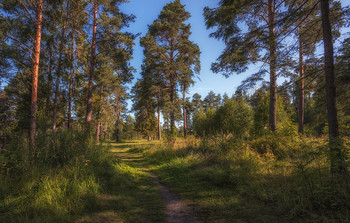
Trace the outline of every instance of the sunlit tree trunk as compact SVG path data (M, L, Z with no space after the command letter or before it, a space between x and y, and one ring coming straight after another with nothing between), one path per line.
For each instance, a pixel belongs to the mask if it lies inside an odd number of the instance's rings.
M32 85L31 106L31 110L30 131L30 141L31 147L34 153L35 145L36 126L37 108L37 95L39 67L40 59L40 52L41 38L42 22L43 4L44 4L43 0L38 0L37 2L36 13L37 11L35 25L36 30L35 35L35 39L33 51L33 58L32 77Z

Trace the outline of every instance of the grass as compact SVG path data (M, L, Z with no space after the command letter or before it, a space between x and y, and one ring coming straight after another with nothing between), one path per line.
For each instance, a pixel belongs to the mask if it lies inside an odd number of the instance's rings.
M130 161L125 161L116 157L110 150L116 147L116 144L95 146L84 136L57 133L57 138L38 140L38 153L35 163L29 160L21 141L1 151L0 158L1 163L0 174L0 221L9 223L16 222L40 223L61 222L162 222L164 216L161 200L157 189L147 171ZM127 148L126 144L122 145L121 146Z
M152 170L160 177L161 181L190 204L197 207L197 211L205 222L350 222L350 202L349 185L337 185L332 181L332 177L329 173L328 159L324 139L295 139L290 144L282 142L287 139L277 138L278 142L270 143L270 145L279 144L271 150L266 149L266 140L262 140L265 145L259 147L258 142L232 140L228 138L212 138L199 142L190 138L188 143L182 140L177 147L160 146L144 147L140 150L148 160ZM265 147L265 153L256 152Z
M325 140L312 138L268 137L251 140L237 140L230 136L221 136L206 138L201 140L190 137L186 139L178 139L175 145L170 145L157 141L149 142L142 140L119 143L111 143L95 146L85 139L78 136L68 136L63 134L60 138L42 142L43 148L53 148L49 150L42 150L36 164L32 165L25 158L25 150L16 149L16 145L10 148L12 152L1 151L0 158L2 162L0 178L0 222L133 222L163 222L165 216L163 202L147 168L159 176L161 181L195 210L205 222L350 222L350 204L349 185L342 183L336 184L329 172L328 155Z

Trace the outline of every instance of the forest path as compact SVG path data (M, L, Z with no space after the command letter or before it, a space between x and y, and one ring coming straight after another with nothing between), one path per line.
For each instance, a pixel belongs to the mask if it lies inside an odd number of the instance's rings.
M153 180L154 184L157 186L165 207L165 216L164 223L198 223L202 222L195 215L193 211L188 205L177 196L170 191L166 186L161 183L159 178L146 166L146 161L142 155L138 152L129 147L131 145L122 146L118 146L117 144L113 144L117 146L112 146L112 152L120 159L124 162L131 166L135 166L142 169L149 174L149 175Z

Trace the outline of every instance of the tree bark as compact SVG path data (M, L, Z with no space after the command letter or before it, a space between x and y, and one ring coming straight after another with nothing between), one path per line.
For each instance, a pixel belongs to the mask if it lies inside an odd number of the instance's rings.
M65 33L65 27L63 27L62 31L60 44L59 49L59 53L58 64L56 72L56 80L55 93L54 102L53 117L53 121L52 134L55 134L56 132L57 118L57 111L59 92L59 87L61 74L62 60L63 49L64 43L63 45Z
M339 132L337 115L336 98L336 90L334 70L334 55L333 42L332 31L330 22L329 7L329 0L320 0L321 4L322 27L323 31L325 66L326 90L326 99L328 115L328 125L330 146L331 162L331 173L347 173L347 166L344 160L344 156L338 144L337 140L339 137Z
M95 66L96 46L97 26L97 16L98 6L96 1L94 1L93 6L94 17L93 18L93 34L91 51L90 66L90 70L88 87L87 102L87 106L86 119L88 132L90 133L92 116L92 102L93 90L94 74Z
M187 114L186 107L186 87L184 84L183 95L183 116L184 124L183 122L184 127L183 125L184 129L184 138L186 138L187 134L187 116L186 112Z
M98 143L100 139L100 135L102 128L101 130L101 125L102 125L100 120L101 116L100 118L101 113L103 110L104 97L103 94L104 90L104 86L102 84L101 89L101 102L99 110L99 114L98 121L99 119L97 126L96 136L96 140Z
M161 122L160 111L160 104L159 106L160 101L160 97L158 97L158 105L157 109L158 117L158 140L162 140L161 131L161 124L160 120Z
M69 130L71 130L71 126L72 114L71 116L72 110L72 103L73 87L73 83L74 65L74 34L72 37L71 54L71 66L70 70L69 85L68 103L68 121L67 125Z
M276 63L276 41L275 20L275 15L274 0L268 0L268 10L269 32L269 42L270 58L269 56L270 64L270 101L269 122L269 126L272 131L276 131L277 127L277 84Z
M299 35L299 70L300 76L299 93L299 97L298 104L299 102L298 111L298 132L303 135L304 133L304 106L305 102L304 91L304 72L303 53L303 44L302 37L303 36Z
M120 102L118 98L115 100L117 100L117 104L116 111L117 115L116 126L116 142L120 142L120 131L119 127L120 117Z
M38 0L37 3L36 11L37 11L35 24L36 30L34 46L33 50L33 54L32 81L32 85L31 106L31 110L30 131L30 141L32 152L34 152L35 148L36 123L37 109L37 95L39 67L40 59L40 52L41 38L42 20L43 4L44 4L43 0Z

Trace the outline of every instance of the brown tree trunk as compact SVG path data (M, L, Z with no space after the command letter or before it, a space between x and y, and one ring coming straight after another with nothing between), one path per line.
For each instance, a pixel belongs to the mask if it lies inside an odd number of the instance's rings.
M102 125L100 120L101 116L100 118L102 111L103 113L103 108L104 98L103 94L104 90L104 86L102 84L101 89L101 102L99 110L99 115L98 119L99 119L97 126L96 136L96 140L98 143L100 139L100 135L102 128L101 130L101 125Z
M117 104L116 111L117 115L116 126L116 142L120 142L120 129L119 125L120 119L120 102L118 98L117 99Z
M170 86L170 98L171 106L172 106L170 110L170 130L172 134L174 133L175 125L175 115L174 111L175 95L175 84L171 83Z
M56 79L55 94L54 101L53 118L53 122L52 133L54 134L56 133L57 117L57 111L59 92L59 87L61 74L62 60L63 49L64 43L63 45L65 33L65 27L63 27L62 31L60 44L59 49L59 53L58 64L56 72Z
M100 135L101 127L100 129L101 125L101 122L98 122L97 126L96 135L96 141L98 144L100 139Z
M93 18L93 34L91 51L90 66L90 70L88 87L87 102L87 106L86 119L88 131L90 134L92 115L92 104L93 88L94 76L95 64L96 46L97 26L97 14L98 6L96 1L94 1L93 6L94 17Z
M158 117L158 140L162 140L161 131L161 124L160 120L161 122L160 111L160 104L159 106L160 101L160 97L158 97L158 105L157 109Z
M42 24L43 0L38 0L37 3L36 11L37 11L35 24L36 30L34 46L33 50L33 54L32 81L32 85L31 106L31 110L30 131L30 142L32 151L34 152L35 148L36 123L37 109L37 98L38 78L39 70L40 56L41 34Z
M298 132L303 135L304 133L304 105L305 101L304 92L304 72L303 53L303 43L301 35L299 35L299 67L300 79L299 94L299 98L298 103L299 101L298 112Z
M341 150L337 142L339 135L338 122L337 118L336 97L336 91L334 69L334 54L333 46L332 31L330 22L329 7L329 0L320 0L321 4L321 8L322 24L324 45L325 63L326 90L326 97L328 116L328 125L330 145L331 161L331 173L347 173L347 166L344 160L344 157Z
M186 138L187 134L187 121L186 106L186 88L184 85L183 94L183 117L184 121L183 125L184 129L184 138Z
M269 56L270 64L270 101L269 122L269 126L272 131L275 131L277 128L277 84L276 63L276 42L275 21L275 15L274 0L268 0L268 10L269 32L269 44L270 58Z

